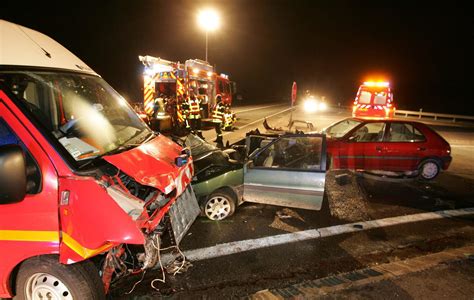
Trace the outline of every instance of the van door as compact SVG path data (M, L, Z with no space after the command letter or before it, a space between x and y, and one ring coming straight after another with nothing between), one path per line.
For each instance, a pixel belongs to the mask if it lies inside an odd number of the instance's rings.
M6 104L7 96L0 90L0 147L10 144L17 144L23 148L27 164L27 173L28 185L26 197L21 202L10 204L0 204L0 282L5 282L5 279L16 265L23 260L36 255L59 253L58 191L58 180L56 171L48 157L41 147L31 135L27 129L12 112ZM0 285L0 294L8 292Z
M324 192L326 169L326 146L325 135L304 135L285 135L278 138L270 138L269 144L256 151L244 167L244 201L315 210L321 210Z

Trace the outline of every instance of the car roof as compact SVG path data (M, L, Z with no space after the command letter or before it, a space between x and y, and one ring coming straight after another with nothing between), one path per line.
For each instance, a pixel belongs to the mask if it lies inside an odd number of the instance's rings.
M409 123L425 125L425 124L422 123L417 121L404 119L397 118L393 119L395 118L386 119L388 118L367 118L353 117L349 117L344 120L346 120L350 119L368 123L369 122L381 122L394 123L398 122Z
M98 76L98 74L94 71L81 60L67 49L51 38L41 33L31 29L0 19L0 66L12 66L31 67L68 70L80 72Z

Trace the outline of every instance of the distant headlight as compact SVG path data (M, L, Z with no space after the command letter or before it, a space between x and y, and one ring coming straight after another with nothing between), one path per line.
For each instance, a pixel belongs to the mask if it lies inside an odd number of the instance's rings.
M314 100L310 99L306 99L304 103L304 108L306 112L314 112L318 110L318 103Z
M318 109L323 111L327 109L327 104L323 102L322 102L318 104L320 105L319 106Z

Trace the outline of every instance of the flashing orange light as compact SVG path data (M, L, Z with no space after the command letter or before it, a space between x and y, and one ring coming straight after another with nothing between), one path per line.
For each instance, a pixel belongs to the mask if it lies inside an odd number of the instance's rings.
M368 81L363 83L365 86L374 87L389 87L389 82L380 82L382 81L376 82L372 81Z

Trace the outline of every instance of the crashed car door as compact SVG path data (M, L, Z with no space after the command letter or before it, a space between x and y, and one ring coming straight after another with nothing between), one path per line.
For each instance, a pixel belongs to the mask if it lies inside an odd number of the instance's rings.
M283 135L276 139L272 138L268 144L255 152L251 155L245 165L244 172L244 201L315 210L320 210L322 205L324 191L326 170L326 141L324 135L314 134L297 134L293 135Z

